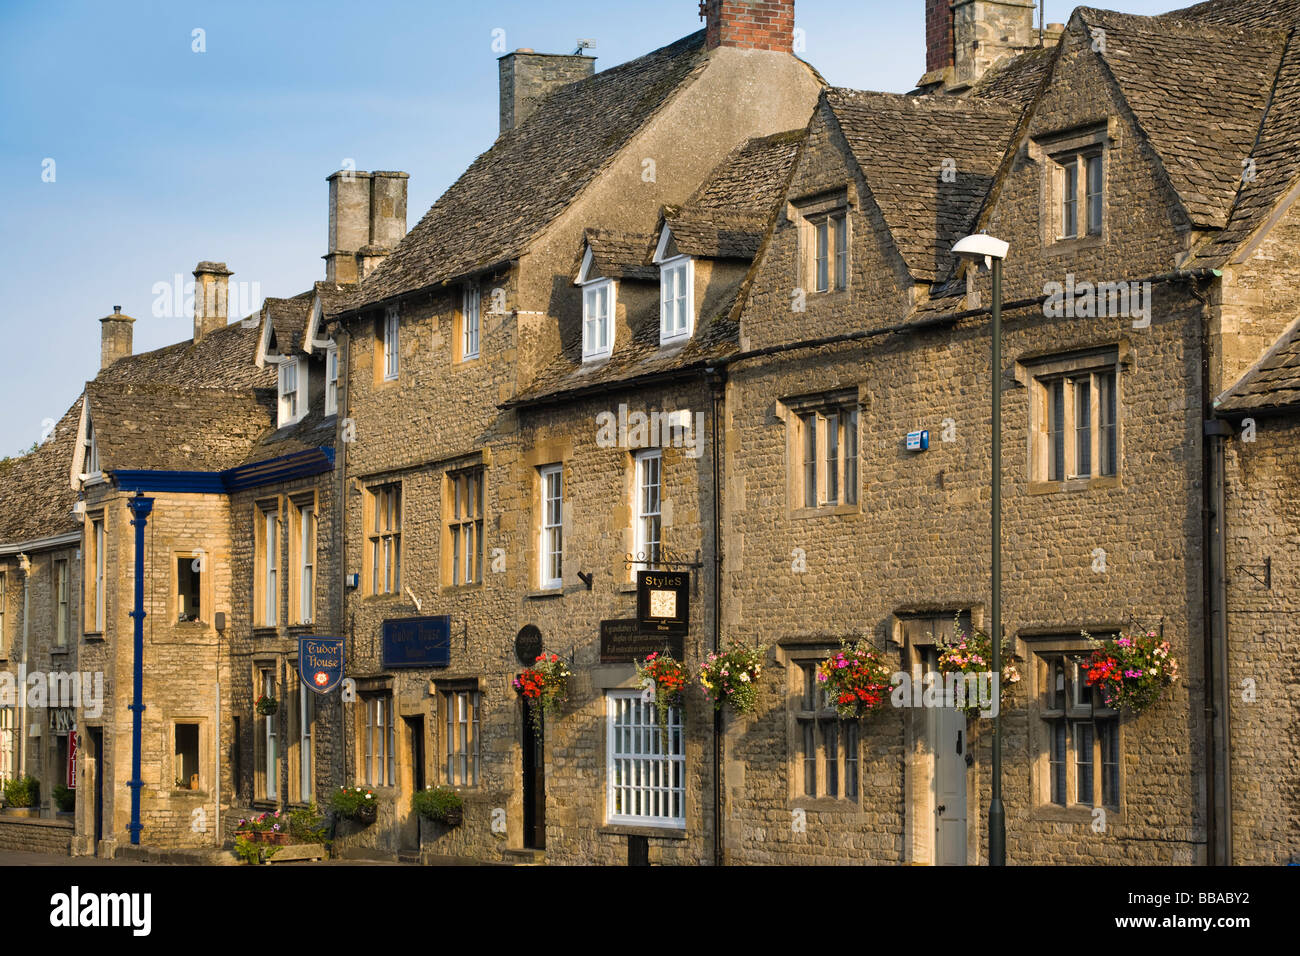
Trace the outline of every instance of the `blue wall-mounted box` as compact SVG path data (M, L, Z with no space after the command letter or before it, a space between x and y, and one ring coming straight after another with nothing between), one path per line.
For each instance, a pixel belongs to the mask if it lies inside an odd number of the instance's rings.
M928 450L929 444L929 434L928 430L909 432L906 437L906 447L908 451L924 451Z

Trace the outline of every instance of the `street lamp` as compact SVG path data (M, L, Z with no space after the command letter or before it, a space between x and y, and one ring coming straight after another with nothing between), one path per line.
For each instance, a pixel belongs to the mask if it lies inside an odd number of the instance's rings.
M1001 622L1001 348L1002 266L1009 249L1009 243L983 233L962 238L953 248L954 254L970 262L983 262L992 272L992 544L992 597L991 620L992 665L996 687L1000 696L1002 631ZM1001 702L994 712L994 727L992 757L992 793L989 811L989 861L991 866L1005 866L1005 818L1001 792Z

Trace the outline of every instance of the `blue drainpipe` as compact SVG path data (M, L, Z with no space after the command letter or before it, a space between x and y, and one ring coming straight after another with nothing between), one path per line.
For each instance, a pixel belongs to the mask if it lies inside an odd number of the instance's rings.
M127 500L134 517L130 523L135 527L135 577L134 606L129 615L134 619L133 701L129 708L132 712L132 778L128 784L131 789L131 820L129 827L131 845L139 845L142 826L140 819L142 716L143 710L143 624L146 613L144 609L144 531L155 500L137 492L136 497Z

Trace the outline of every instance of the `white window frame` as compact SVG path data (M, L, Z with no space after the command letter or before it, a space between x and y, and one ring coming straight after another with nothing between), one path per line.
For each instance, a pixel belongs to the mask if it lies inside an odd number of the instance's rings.
M264 593L263 626L273 627L278 625L278 564L279 544L278 535L279 517L278 509L262 511L263 529Z
M445 785L455 787L478 787L480 774L480 692L474 689L462 688L441 691L444 710L444 723Z
M369 787L391 787L396 785L395 750L395 722L393 718L392 694L387 693L364 697L364 731L362 735L363 759L360 764L365 778L359 782Z
M6 640L7 604L7 588L8 572L0 569L0 657L6 656L7 649Z
M326 349L325 365L326 371L325 408L324 412L326 416L338 414L339 362L339 352L337 344L332 344Z
M582 328L583 362L608 358L612 353L614 342L614 319L617 297L617 284L613 279L603 278L583 283L583 324ZM592 317L593 300L604 292L605 311L603 316ZM603 330L604 336L603 346L597 332Z
M103 633L105 625L105 521L102 516L92 521L92 530L95 552L95 629L97 633Z
M17 773L16 762L17 755L16 720L16 708L12 706L0 706L0 782L6 782L13 779Z
M663 540L662 506L663 500L663 458L661 449L651 449L635 453L634 480L632 510L634 517L633 555L636 560L654 563L662 556ZM653 486L655 490L652 504L647 493ZM657 531L657 541L650 531L653 526ZM652 470L650 462L655 463ZM652 476L655 480L650 482Z
M388 306L384 317L383 340L384 380L389 381L397 380L399 373L399 346L400 340L398 310L396 306Z
M84 443L84 458L82 472L89 478L94 478L102 475L102 470L100 462L96 435L92 420L87 418L87 434Z
M1106 206L1105 149L1099 144L1052 157L1055 164L1057 241L1072 241L1102 236L1105 224ZM1095 168L1099 182L1094 182L1090 172ZM1071 214L1074 219L1073 229L1068 226ZM1097 207L1094 223L1094 202Z
M276 725L278 713L263 716L264 724L264 749L265 765L263 769L264 777L264 799L272 801L278 800L278 731ZM275 673L273 668L262 670L262 693L268 697L275 697Z
M60 648L67 647L70 629L70 564L66 558L54 560L56 628L55 646ZM0 641L3 635L3 603L5 596L3 584L0 584ZM0 580L4 576L0 574Z
M449 552L449 585L453 587L481 585L482 581L486 500L486 467L476 467L448 473L445 520Z
M562 465L557 464L539 468L540 515L539 566L540 577L539 586L543 589L557 589L562 587L563 563L563 478Z
M660 345L689 339L693 333L695 313L694 294L694 262L691 257L683 255L664 260L660 265ZM672 314L679 303L684 310L684 323L680 328L672 319Z
M481 301L480 290L477 284L470 283L465 285L463 292L462 317L461 360L466 361L478 358L480 354L481 312Z
M861 455L860 410L855 402L802 406L794 410L795 438L791 445L797 477L797 510L810 511L823 508L859 507L861 492Z
M298 588L299 606L298 611L299 623L304 624L314 623L314 599L316 536L317 527L315 502L305 502L294 506L298 509L297 523L298 527Z
M312 726L315 709L315 693L302 684L301 676L294 667L294 688L297 699L295 703L297 728L297 779L296 783L298 803L310 804L314 793L313 774Z
M606 692L606 821L610 824L686 829L686 773L682 709L671 707L668 716L668 746L664 747L657 709L652 701L644 701L640 690L612 690Z
M300 422L307 412L306 396L309 372L305 357L285 358L279 363L278 374L278 393L279 397L277 427L282 427Z
M403 485L399 482L369 488L370 504L370 524L367 533L369 572L369 595L397 594L401 592L401 543L403 511Z

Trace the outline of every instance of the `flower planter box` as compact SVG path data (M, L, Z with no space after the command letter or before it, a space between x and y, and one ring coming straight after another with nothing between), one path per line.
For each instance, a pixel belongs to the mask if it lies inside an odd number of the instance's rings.
M5 807L2 812L8 816L27 818L39 818L40 812L39 807Z
M288 833L281 832L263 831L260 835L262 843L284 846L289 844L291 839Z
M449 827L456 827L461 825L463 821L463 809L452 809L447 811L439 822Z
M371 806L363 808L352 814L348 815L348 819L361 824L366 825L373 824L377 818L377 806Z

